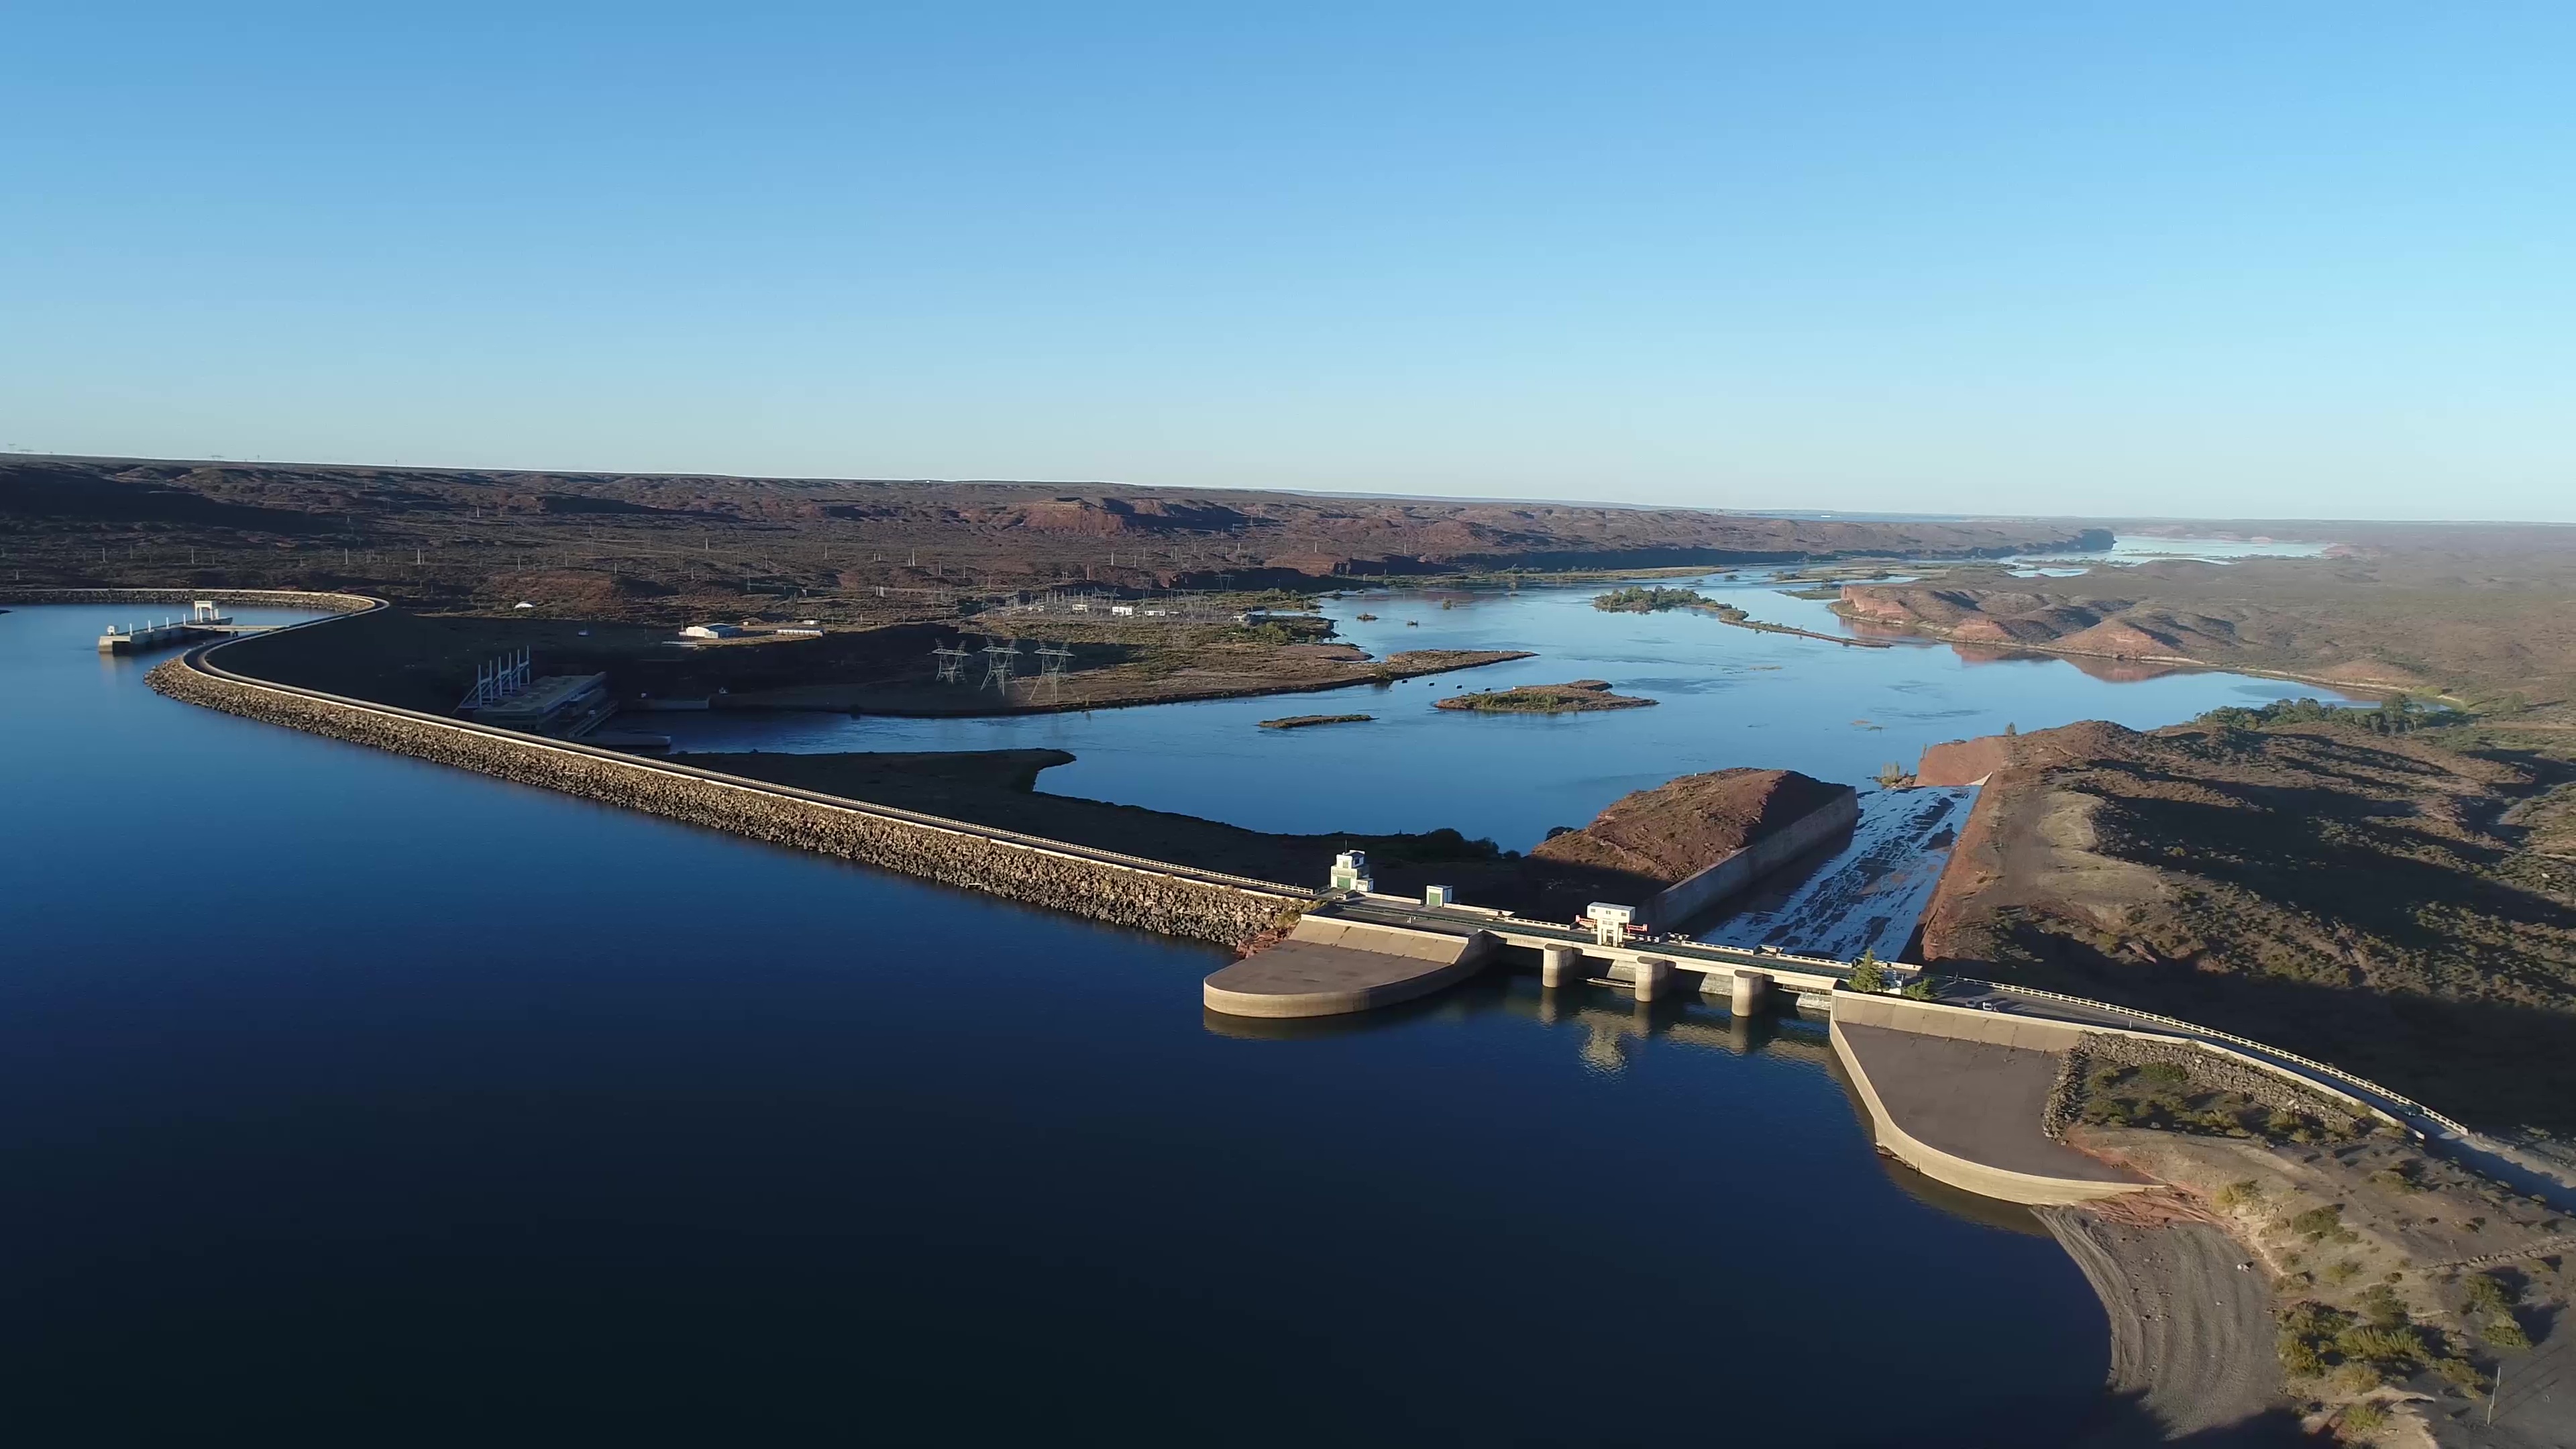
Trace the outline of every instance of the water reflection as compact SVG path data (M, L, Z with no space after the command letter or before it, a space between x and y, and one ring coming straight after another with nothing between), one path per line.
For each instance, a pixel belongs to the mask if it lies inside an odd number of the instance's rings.
M1498 970L1479 975L1439 996L1347 1016L1275 1020L1234 1017L1203 1009L1202 1027L1212 1035L1246 1041L1313 1043L1410 1031L1425 1023L1502 1016L1530 1021L1567 1041L1584 1068L1612 1077L1632 1071L1647 1053L1660 1048L1793 1063L1829 1075L1839 1088L1852 1125L1866 1136L1871 1122L1865 1105L1832 1047L1825 1022L1788 1013L1766 1012L1740 1017L1688 996L1641 1004L1620 990L1590 985L1548 989L1527 973ZM2046 1227L2023 1206L1975 1195L1925 1176L1885 1153L1874 1154L1883 1177L1905 1195L1947 1216L2027 1237L2048 1239Z
M1496 1013L1581 1033L1580 1059L1597 1070L1616 1071L1626 1067L1634 1051L1652 1042L1737 1056L1771 1052L1789 1060L1820 1064L1832 1055L1822 1023L1772 1011L1741 1018L1686 992L1652 1002L1637 1002L1626 989L1586 985L1549 989L1529 973L1505 968L1485 972L1435 996L1372 1011L1336 1016L1282 1019L1239 1018L1203 1008L1202 1027L1213 1035L1256 1041L1318 1041L1407 1029L1423 1021L1462 1021Z

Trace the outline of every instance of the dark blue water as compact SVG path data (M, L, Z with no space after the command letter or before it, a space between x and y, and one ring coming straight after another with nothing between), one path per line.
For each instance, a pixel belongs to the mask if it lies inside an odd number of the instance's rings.
M0 1399L13 1443L1549 1443L2058 1444L2095 1399L2108 1354L2100 1308L2054 1243L1957 1216L1905 1191L1877 1158L1809 1031L1739 1055L1721 1019L1600 999L1551 1021L1526 980L1495 984L1351 1030L1232 1036L1202 1018L1197 983L1219 955L171 704L141 686L142 662L97 659L98 610L19 609L0 628Z

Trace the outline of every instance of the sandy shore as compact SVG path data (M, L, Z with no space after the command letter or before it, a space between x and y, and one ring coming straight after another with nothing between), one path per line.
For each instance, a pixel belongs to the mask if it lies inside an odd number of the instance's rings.
M2183 1221L2151 1226L2121 1221L2082 1207L2033 1209L2077 1263L2102 1301L2113 1333L2108 1410L2079 1442L2086 1449L2111 1449L2188 1441L2196 1445L2287 1445L2301 1443L2296 1419L2285 1403L2274 1345L2268 1278L2237 1243L2211 1223Z

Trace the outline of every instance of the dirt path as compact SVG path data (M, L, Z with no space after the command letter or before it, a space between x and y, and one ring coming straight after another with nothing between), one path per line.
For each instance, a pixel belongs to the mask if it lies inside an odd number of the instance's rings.
M2239 1269L2249 1256L2218 1228L2201 1222L2142 1228L2112 1221L2082 1208L2034 1209L2080 1267L2104 1304L2113 1331L2109 1410L2081 1442L2082 1449L2111 1449L2178 1442L2249 1446L2298 1443L2295 1419L2285 1404L2274 1350L2268 1281L2261 1271Z

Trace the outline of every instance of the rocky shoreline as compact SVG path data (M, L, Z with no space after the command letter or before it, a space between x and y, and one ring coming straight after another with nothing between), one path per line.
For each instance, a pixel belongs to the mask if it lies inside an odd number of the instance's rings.
M204 670L185 655L163 662L146 677L155 691L186 703L787 846L1151 932L1237 947L1296 911L1304 899L1286 886L1273 891L1197 879L1021 843L967 826L945 826L861 807L803 799L749 781L739 783L497 731L454 725L228 678Z

